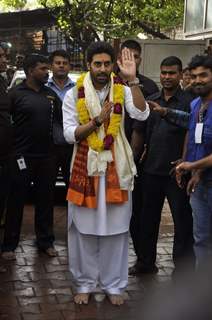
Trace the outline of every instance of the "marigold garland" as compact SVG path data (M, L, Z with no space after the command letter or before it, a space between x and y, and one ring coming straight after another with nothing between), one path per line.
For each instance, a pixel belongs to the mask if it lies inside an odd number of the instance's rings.
M113 111L111 115L109 124L107 130L106 134L103 140L99 139L98 135L94 130L87 138L87 140L89 147L98 152L105 150L109 150L119 132L121 122L122 118L122 110L124 102L124 87L118 78L113 75L114 82L113 93L113 100L114 104ZM84 88L83 84L86 73L77 80L78 98L77 105L76 105L79 118L80 124L87 124L90 120L89 114L86 106Z

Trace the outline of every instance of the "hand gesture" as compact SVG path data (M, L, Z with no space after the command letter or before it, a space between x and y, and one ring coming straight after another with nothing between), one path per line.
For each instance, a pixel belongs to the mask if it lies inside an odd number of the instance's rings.
M135 80L136 76L136 65L133 53L128 48L124 48L121 53L121 59L120 57L117 61L118 66L120 70L124 80L128 81L132 81Z
M98 117L98 119L100 123L104 123L105 121L109 120L113 105L113 103L111 102L105 101L102 108L101 112Z
M167 108L163 107L162 107L157 103L153 101L147 101L149 105L150 109L151 110L158 113L160 116L164 117L167 113Z

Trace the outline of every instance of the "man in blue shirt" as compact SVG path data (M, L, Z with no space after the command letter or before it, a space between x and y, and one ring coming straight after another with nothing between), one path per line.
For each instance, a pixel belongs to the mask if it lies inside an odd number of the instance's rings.
M67 91L72 88L75 84L68 75L70 71L70 55L66 51L62 50L56 50L50 55L49 59L53 75L48 82L48 86L53 90L54 90L61 100L63 100ZM57 172L61 168L64 181L66 184L67 189L69 184L70 169L70 165L73 149L73 145L56 145L57 167Z
M72 88L75 84L68 75L70 71L70 57L68 53L64 50L56 50L50 55L49 59L51 66L51 70L53 74L51 78L48 81L48 85L51 89L55 91L62 101L63 101L65 95L68 90Z
M195 56L191 61L188 68L191 70L192 86L199 97L191 102L191 111L188 136L186 160L192 162L199 160L212 154L212 56ZM207 259L212 257L212 166L205 170L192 170L192 177L188 184L189 187L187 189L191 196L190 200L193 212L194 234L194 247L197 260L197 267L203 267ZM200 180L198 184L196 183Z

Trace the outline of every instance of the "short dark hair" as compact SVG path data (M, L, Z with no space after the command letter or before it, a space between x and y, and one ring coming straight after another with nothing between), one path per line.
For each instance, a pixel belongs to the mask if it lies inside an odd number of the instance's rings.
M28 74L29 68L34 68L36 67L38 63L48 63L48 61L47 57L44 56L39 54L32 54L28 55L24 58L23 63L23 68L26 75Z
M203 55L195 55L191 60L189 64L188 65L189 70L196 69L194 68L200 67L204 67L210 69L212 72L212 57L208 55L207 56Z
M141 55L141 45L135 40L130 39L125 41L121 44L121 49L122 51L125 47L127 48L137 50Z
M178 69L181 73L182 69L182 62L178 57L174 56L169 56L162 60L160 67L165 66L178 66Z
M103 41L100 41L96 42L92 42L87 49L87 62L91 63L92 61L93 56L96 54L106 53L107 54L111 57L112 62L114 62L115 58L115 55L113 47L108 43Z
M188 67L189 66L187 66L183 68L182 72L184 73L188 71L190 71Z
M54 59L56 56L63 57L63 58L68 60L70 64L70 56L67 51L60 49L62 50L56 50L51 53L49 57L49 61L52 65Z

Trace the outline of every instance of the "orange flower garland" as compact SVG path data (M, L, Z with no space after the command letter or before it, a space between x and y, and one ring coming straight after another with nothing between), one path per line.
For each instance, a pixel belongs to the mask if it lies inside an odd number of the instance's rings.
M113 75L114 84L113 91L113 100L114 104L113 111L111 115L110 120L104 140L99 139L98 135L97 135L96 131L92 132L87 138L87 140L89 147L98 152L105 150L109 150L119 132L121 122L122 118L122 110L124 102L124 85L122 84L120 79ZM86 74L84 74L77 80L78 98L77 105L76 105L79 118L80 124L87 124L90 120L89 114L86 106L85 99L85 95L83 83Z

